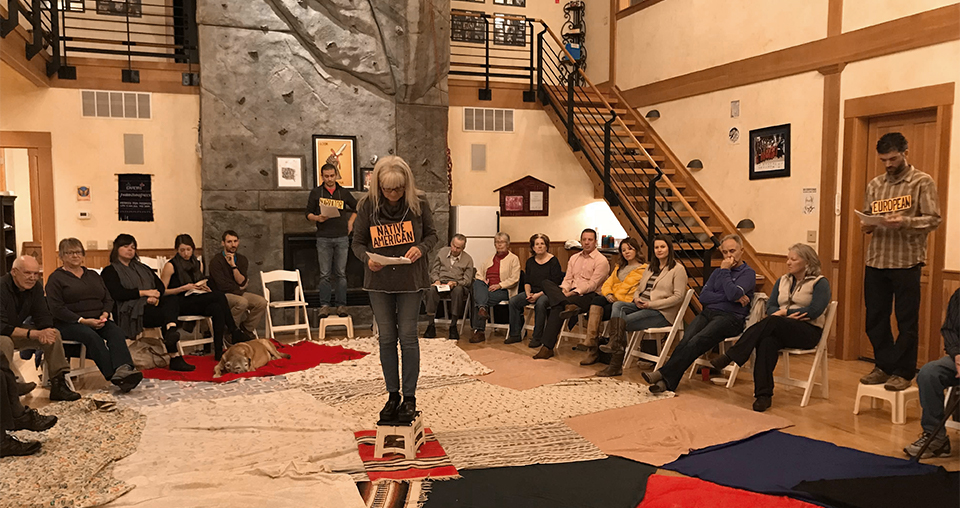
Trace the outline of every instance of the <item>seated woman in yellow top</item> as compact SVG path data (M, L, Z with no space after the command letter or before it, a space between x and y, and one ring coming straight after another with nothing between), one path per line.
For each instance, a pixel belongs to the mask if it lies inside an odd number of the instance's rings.
M647 266L644 262L644 258L637 240L629 237L621 241L619 248L620 253L615 266L610 275L601 288L600 293L593 301L589 310L586 336L576 349L587 351L587 356L579 363L583 365L590 365L596 363L599 357L598 342L598 334L601 321L610 319L614 302L627 302L631 301Z

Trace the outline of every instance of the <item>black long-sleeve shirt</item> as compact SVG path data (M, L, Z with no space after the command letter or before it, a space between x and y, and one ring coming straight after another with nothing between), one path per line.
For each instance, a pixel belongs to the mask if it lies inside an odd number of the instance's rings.
M543 282L547 280L560 284L563 278L563 272L558 260L555 255L545 263L541 264L536 261L535 257L530 257L526 262L524 283L531 285L531 293L540 293L543 289Z
M56 323L76 323L81 318L97 319L105 312L113 312L114 301L101 277L95 271L84 268L80 278L61 267L54 271L50 276L45 287L49 309Z
M53 326L53 318L48 308L42 286L38 283L28 290L21 290L15 283L10 273L0 277L0 335L11 336L15 328L45 329ZM32 320L32 325L23 325L28 320Z
M118 303L124 301L133 300L141 298L139 289L129 289L122 286L119 275L116 270L112 265L108 265L102 270L100 275L113 300ZM165 292L165 287L161 279L154 272L154 289L159 290L161 297Z
M350 191L337 184L332 194L322 182L321 185L311 190L306 206L305 215L321 215L320 200L324 200L324 205L337 207L340 211L340 215L334 218L330 218L323 222L316 222L317 237L332 238L348 236L348 224L350 216L357 212L357 201Z
M947 354L955 359L960 352L960 289L954 292L949 301L945 321L941 329L941 333L944 339L944 347Z

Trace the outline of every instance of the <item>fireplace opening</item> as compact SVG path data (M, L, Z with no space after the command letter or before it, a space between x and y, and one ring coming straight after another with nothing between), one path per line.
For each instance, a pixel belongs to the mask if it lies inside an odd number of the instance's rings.
M305 299L311 307L319 307L319 263L316 245L316 236L309 234L284 234L284 270L300 270L301 278L304 288ZM348 250L348 257L346 269L347 288L347 306L369 306L369 298L366 292L362 289L364 273L362 262L353 254L352 250ZM284 298L289 300L294 298L295 283L284 283Z

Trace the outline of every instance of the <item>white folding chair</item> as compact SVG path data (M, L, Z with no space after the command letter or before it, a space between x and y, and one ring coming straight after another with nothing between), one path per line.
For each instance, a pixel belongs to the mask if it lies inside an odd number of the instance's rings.
M451 322L451 310L452 300L448 298L441 298L439 302L443 305L444 311L445 319L436 319L433 321L437 324L445 324L449 326ZM469 321L466 317L470 308L471 300L470 293L468 290L464 303L464 308L462 311L458 326L458 332L462 335L464 324Z
M944 401L944 406L946 410L948 408L953 392L959 387L954 386L947 388L946 395ZM946 423L946 428L957 430L960 430L960 421L948 419Z
M177 318L179 322L184 323L190 322L194 323L191 339L181 339L177 344L180 355L184 355L184 348L191 347L200 346L213 343L214 326L211 318L207 316L189 315L182 315ZM201 323L206 323L211 336L205 337L201 328Z
M734 361L721 371L727 374L727 378L719 377L710 380L716 384L724 384L728 389L733 387L736 381L740 368ZM745 324L744 329L745 330L757 322L755 318L758 314L754 312L755 307L759 305L766 305L768 296L764 293L755 293L751 303L751 308L749 316ZM712 363L706 358L706 354L696 359L690 369L688 379L693 377L700 367L712 368ZM735 336L726 338L718 345L720 354L724 354L729 346L730 347L740 339L742 333Z
M140 262L144 264L154 270L157 274L159 276L164 266L167 261L162 255L157 257L139 257Z
M491 334L495 334L497 330L503 330L507 333L509 333L509 322L505 324L503 323L496 323L494 320L494 307L505 307L509 305L509 300L504 300L492 305L487 305L488 317L486 327L487 330L492 330Z
M299 268L293 271L283 270L275 270L268 272L261 272L263 295L267 302L266 325L266 336L274 339L276 332L291 331L296 331L297 338L299 338L299 330L306 330L307 340L312 340L311 331L300 273ZM293 282L297 284L294 295L294 300L272 300L268 284L275 282ZM271 309L281 309L284 308L294 308L295 325L272 325ZM300 323L300 313L302 309L304 323Z
M694 294L694 289L688 289L683 300L673 324L667 327L650 328L631 332L623 362L624 370L628 367L631 359L643 359L655 363L654 370L658 370L665 362L678 335L682 333L684 327L683 318ZM658 354L645 353L641 350L642 340L656 340Z
M62 340L63 346L75 345L80 347L80 353L79 357L68 357L67 360L70 364L71 368L65 375L65 379L71 390L75 390L75 386L73 380L88 373L99 372L98 367L91 361L89 366L87 363L86 346L80 342L68 340ZM47 385L50 380L46 360L42 364L41 376L43 385ZM73 364L73 358L78 359L78 367L74 369Z
M785 376L778 376L773 379L777 383L804 388L804 392L801 402L801 407L807 407L814 385L819 385L821 389L821 394L824 399L829 399L829 392L828 361L826 347L835 316L838 303L832 300L827 309L821 337L816 347L812 349L800 349L790 348L781 350L782 362L785 369ZM791 355L805 355L807 354L815 354L813 363L806 379L790 378L790 365L789 361ZM815 376L819 369L821 375L820 382L814 382Z

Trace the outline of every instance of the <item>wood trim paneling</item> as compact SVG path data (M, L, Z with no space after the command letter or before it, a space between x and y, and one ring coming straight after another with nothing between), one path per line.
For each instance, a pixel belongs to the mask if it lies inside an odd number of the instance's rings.
M834 260L836 228L835 211L835 202L837 190L837 177L840 142L841 74L842 68L824 75L824 83L822 123L822 137L820 191L820 210L818 234L818 253L821 260Z
M618 11L615 16L618 20L635 13L659 3L664 0L643 0L624 9Z
M81 89L97 89L195 95L199 95L199 86L182 86L182 73L192 69L193 72L199 72L199 66L163 61L133 60L132 67L140 72L140 83L123 83L121 77L121 71L129 66L126 60L95 58L80 58L70 57L69 64L77 68L77 80L61 80L55 76L50 79L50 86L62 88Z
M827 36L830 37L841 35L842 31L843 5L843 0L829 0L828 7L827 30Z
M844 118L850 118L869 116L876 116L953 105L955 94L955 82L941 84L863 97L847 100L844 105Z
M836 349L836 356L842 359L853 359L857 357L859 326L856 320L860 318L860 297L863 287L863 273L859 270L863 257L863 244L859 227L850 220L840 220L840 231L841 253L838 281L838 295L839 301L837 319L838 339ZM849 147L861 147L866 144L868 123L866 118L847 118L844 122L844 142L842 184L842 189L862 189L866 184L865 171L852 171L851 168L866 168L866 153L858 149L854 150ZM855 196L850 192L845 192L841 207L841 217L848 217L859 207L855 200L863 199L860 195Z
M487 101L478 100L478 90L486 86L484 81L465 79L448 79L449 106L519 109L540 110L539 102L523 102L523 92L529 90L529 83L502 82L490 81L491 95L491 100Z
M45 132L0 131L0 148L26 148L37 157L37 171L38 201L32 203L32 207L39 210L40 233L39 237L41 241L44 273L49 273L56 268L56 256L56 228L54 191L52 169L52 150L51 133Z
M943 268L945 264L945 249L947 229L945 224L949 206L948 196L950 169L950 154L952 130L952 117L953 107L952 94L950 104L943 104L937 107L937 121L938 137L936 150L939 155L938 166L938 192L941 209L941 216L945 220L934 233L936 240L936 246L933 256L931 279L932 294L930 314L931 318L940 316L945 312L948 300L939 297L937 288L944 287L945 272ZM942 348L929 347L927 361L933 361L939 358L942 353ZM939 330L942 320L937 323L930 323L931 335L933 330Z
M619 4L619 0L610 0L609 31L609 52L608 82L612 88L616 84L616 66L617 32L617 27Z
M960 4L954 4L891 21L769 53L721 65L630 89L623 92L625 99L635 107L641 107L808 72L833 65L848 63L960 39Z

